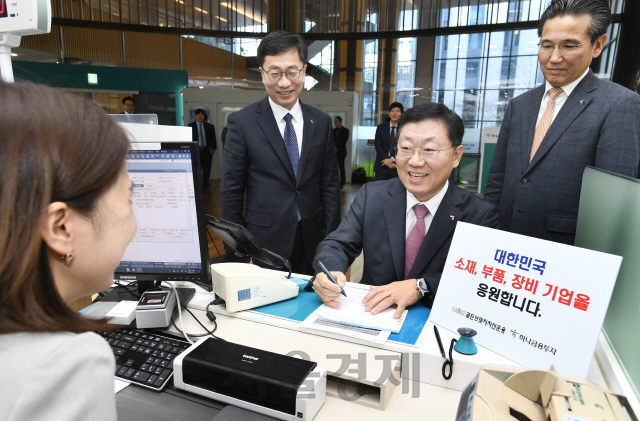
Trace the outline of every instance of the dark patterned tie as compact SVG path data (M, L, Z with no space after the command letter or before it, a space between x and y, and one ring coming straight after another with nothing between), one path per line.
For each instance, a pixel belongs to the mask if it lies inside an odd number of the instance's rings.
M299 165L299 157L298 144L294 128L291 121L292 119L292 115L288 113L284 117L286 124L284 132L284 139L285 147L287 151L289 158L293 168L294 174L297 180ZM301 217L299 209L297 207L297 220L300 221Z
M393 156L395 155L394 151L396 144L396 126L392 126L391 129L391 136L390 147L389 156Z
M406 280L417 256L425 237L426 232L424 220L429 211L423 204L416 204L413 209L417 219L415 224L410 233L406 243L405 254L405 266L404 277Z

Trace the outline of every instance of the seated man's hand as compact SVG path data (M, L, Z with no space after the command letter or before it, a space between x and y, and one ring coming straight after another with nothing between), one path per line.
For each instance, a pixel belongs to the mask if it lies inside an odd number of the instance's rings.
M346 282L346 276L341 272L337 272L331 271L332 276L337 280L338 285L334 284L324 273L317 274L313 284L315 292L320 300L325 304L331 307L338 308L342 306L342 303L334 300L340 296L341 296L341 288L343 288Z
M416 288L416 279L409 279L411 280L398 281L382 286L370 286L371 291L363 298L363 304L366 304L365 311L369 311L372 314L376 314L394 304L397 304L397 309L394 314L394 319L398 319L402 314L406 307L410 306L415 303L421 298L421 294Z

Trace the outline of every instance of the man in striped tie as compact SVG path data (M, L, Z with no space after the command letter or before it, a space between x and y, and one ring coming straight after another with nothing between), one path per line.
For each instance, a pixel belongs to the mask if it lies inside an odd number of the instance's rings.
M541 70L545 78L544 84L521 95L511 101L506 109L488 179L484 197L488 202L500 206L500 229L570 245L574 244L583 173L586 165L637 178L640 159L640 95L614 83L598 79L589 68L592 60L600 55L607 39L606 31L612 19L608 0L553 0L542 16L538 28L540 39L538 57Z
M462 141L464 126L460 117L443 104L427 103L415 107L403 113L398 122L398 138L394 156L399 178L365 184L360 190L347 215L336 231L330 234L318 247L316 258L322 262L338 281L338 286L334 284L322 273L317 274L313 286L318 297L329 306L339 307L340 303L336 301L346 280L344 273L362 250L364 258L364 270L361 283L372 285L371 291L365 298L365 310L375 314L391 305L398 305L394 317L398 318L406 307L420 301L430 308L436 294L455 228L459 221L490 227L497 227L497 208L481 199L473 193L457 187L449 180L452 170L458 166L463 153Z
M324 112L301 102L298 98L304 86L308 49L302 36L282 31L273 31L262 40L257 50L257 58L267 98L228 116L228 129L224 151L220 194L222 218L245 226L266 249L291 261L294 273L313 274L312 261L317 245L326 235L337 227L340 218L338 170L331 118Z

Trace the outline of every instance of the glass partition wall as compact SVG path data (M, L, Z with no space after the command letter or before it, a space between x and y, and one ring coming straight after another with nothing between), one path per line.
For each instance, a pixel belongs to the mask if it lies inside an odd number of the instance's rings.
M263 89L256 57L258 44L265 33L275 29L284 29L304 35L309 45L309 57L304 89L319 91L354 91L358 93L360 121L356 122L364 138L357 144L365 145L375 127L387 117L389 104L397 100L407 108L426 102L443 103L460 115L465 123L465 156L459 170L454 174L456 182L473 189L477 186L481 131L484 127L500 127L508 101L544 82L537 59L537 22L549 0L179 0L51 0L54 16L52 36L57 35L55 42L44 43L49 52L56 53L58 48L63 62L104 64L121 66L181 69L189 71L189 87L229 89ZM611 79L624 0L610 0L614 19L602 57L591 66L598 77ZM97 43L112 54L96 54L76 46L76 38L83 38L85 43ZM86 34L87 20L95 23L97 35ZM33 38L27 36L22 44L29 44ZM85 21L75 29L72 22Z

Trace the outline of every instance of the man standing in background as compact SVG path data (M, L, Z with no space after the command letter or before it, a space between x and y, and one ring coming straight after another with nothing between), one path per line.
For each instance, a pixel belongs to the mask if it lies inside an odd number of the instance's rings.
M347 149L346 147L350 133L349 130L342 125L342 117L336 115L334 122L335 127L333 130L337 160L340 176L340 188L342 189L346 183L345 172L345 161L347 154Z
M123 109L124 111L120 114L131 115L134 113L135 103L135 101L133 97L129 96L126 97L122 99ZM128 117L129 121L129 122L133 122L133 117Z
M338 226L340 218L339 182L331 118L319 109L301 103L298 98L303 89L308 55L307 45L301 36L283 31L274 31L265 36L258 47L257 58L267 97L229 116L220 192L222 219L245 226L266 249L290 260L294 273L313 274L312 262L317 246L324 237ZM246 208L243 213L246 195Z
M209 189L212 158L217 148L215 131L215 127L211 124L204 121L206 115L204 109L195 109L195 116L196 120L188 125L192 128L192 140L200 145L200 161L202 173L203 187L205 194L212 194Z
M374 165L374 170L376 174L376 180L385 180L398 177L395 161L395 149L397 141L397 127L398 121L404 110L403 104L394 101L389 108L389 115L390 121L378 125L376 130L375 139L376 159Z
M500 219L499 227L503 230L571 245L574 245L583 172L587 165L632 177L637 177L640 158L640 96L617 84L598 79L589 68L592 60L600 55L607 39L606 31L612 20L608 0L554 0L542 15L538 28L540 39L538 55L541 70L546 80L545 84L521 95L511 101L506 109L488 179L484 199L499 206Z

